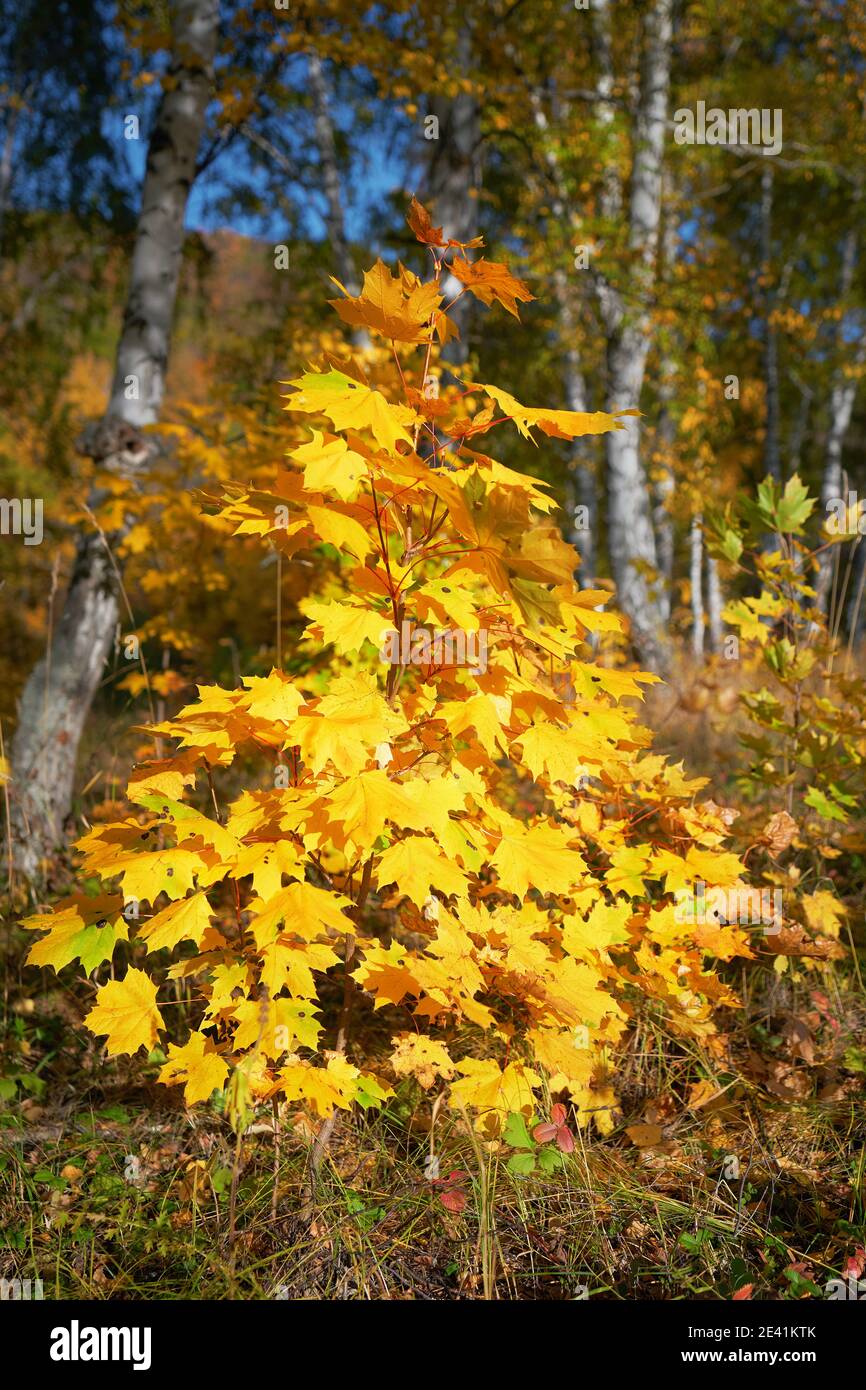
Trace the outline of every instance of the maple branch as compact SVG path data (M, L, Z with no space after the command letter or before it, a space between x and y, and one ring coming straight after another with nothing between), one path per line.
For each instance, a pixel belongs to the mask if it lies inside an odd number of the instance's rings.
M347 930L344 963L343 990L343 1001L338 1027L335 1051L343 1056L346 1052L351 1020L352 1006L356 985L349 968L354 957L356 945L356 933ZM311 1199L315 1198L315 1188L319 1170L332 1137L336 1123L336 1109L323 1123L313 1143L310 1161L310 1189ZM358 894L351 912L356 926L360 925L364 906L371 887L374 857L371 853L365 863Z

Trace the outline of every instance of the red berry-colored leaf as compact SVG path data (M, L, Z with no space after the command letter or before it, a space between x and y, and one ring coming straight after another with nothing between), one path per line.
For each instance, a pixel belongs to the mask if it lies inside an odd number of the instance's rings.
M556 1138L559 1127L557 1124L550 1122L542 1122L533 1128L532 1133L534 1140L538 1143L546 1143Z
M567 1126L563 1125L558 1129L556 1137L558 1146L561 1151L569 1154L573 1152L575 1147L575 1142L573 1134Z
M442 1204L447 1210L458 1214L464 1210L467 1200L466 1195L461 1189L453 1189L440 1194L439 1199Z

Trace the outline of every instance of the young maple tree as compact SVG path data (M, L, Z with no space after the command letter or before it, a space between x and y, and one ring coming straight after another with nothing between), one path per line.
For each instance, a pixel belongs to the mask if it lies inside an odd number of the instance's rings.
M508 1113L533 1111L539 1091L569 1095L578 1123L612 1128L612 1057L643 997L675 1033L721 1049L711 1008L737 1002L710 963L751 953L746 933L733 925L681 922L672 895L700 880L713 888L739 884L743 864L722 846L727 830L715 806L694 800L704 784L652 753L631 703L655 676L603 667L588 659L587 634L620 626L599 607L608 595L576 586L577 557L549 517L555 503L536 480L503 466L479 448L495 428L567 439L624 428L618 416L526 407L495 385L437 380L434 357L455 330L442 291L446 270L475 298L513 314L533 296L505 266L470 254L480 247L447 241L414 199L408 221L433 265L431 279L376 263L359 294L333 301L342 320L380 342L360 360L332 355L292 383L286 408L319 422L278 473L273 492L231 489L221 512L238 533L266 535L287 557L315 551L332 559L320 592L304 601L303 670L246 677L240 690L200 686L198 699L153 732L180 741L175 755L138 765L127 788L134 813L82 837L83 871L106 891L78 893L26 924L44 932L29 959L59 969L76 958L92 972L119 953L126 973L101 985L87 1024L114 1055L152 1047L168 1027L158 998L194 985L196 1027L169 1048L161 1080L182 1085L190 1105L241 1076L246 1097L302 1102L319 1114L383 1102L395 1078L414 1077L425 1090L446 1082L452 1104L473 1109L486 1132L497 1133ZM396 1020L390 1057L365 1060L350 1026L369 1004ZM326 976L344 978L340 1018L326 1028L320 1003ZM255 782L219 810L232 765L260 768ZM204 810L191 802L200 775Z

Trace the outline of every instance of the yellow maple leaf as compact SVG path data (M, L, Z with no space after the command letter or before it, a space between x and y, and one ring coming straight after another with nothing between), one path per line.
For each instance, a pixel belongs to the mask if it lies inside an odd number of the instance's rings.
M457 736L473 728L480 744L491 757L497 757L506 745L502 727L510 715L510 706L507 700L492 698L482 692L459 701L445 702L438 707L437 715L445 720L452 734Z
M388 1003L399 1004L407 994L418 994L418 983L413 972L414 963L407 955L406 948L397 942L391 942L387 948L376 942L364 941L363 946L363 959L352 973L361 986L376 995L374 1007L379 1008Z
M58 971L75 959L80 959L83 968L89 973L105 960L111 958L116 940L128 940L128 927L122 915L123 901L119 895L99 895L75 894L58 902L52 913L32 915L23 920L22 925L31 930L47 930L48 934L32 946L27 958L29 963L42 966L51 965Z
M336 1108L349 1109L358 1096L360 1071L341 1056L332 1055L325 1066L316 1066L297 1058L279 1071L275 1089L289 1101L301 1101L309 1104L314 1111L325 1118Z
M244 692L235 692L239 707L244 708L256 719L266 722L289 722L296 717L305 702L305 697L290 678L274 668L267 677L243 677Z
M229 872L231 877L238 879L251 875L255 892L260 899L269 900L281 889L283 876L300 876L303 872L304 857L298 847L288 838L261 840L241 847Z
M291 933L305 940L310 940L322 934L328 928L340 934L353 930L353 923L340 909L351 907L351 899L340 893L326 891L306 882L296 882L281 890L264 903L250 903L250 909L253 913L251 928L260 947L265 945L281 930L287 934Z
M618 900L611 905L599 896L594 903L587 919L574 915L566 917L563 922L562 946L568 954L578 959L588 960L601 951L606 951L610 946L627 941L629 934L626 924L635 911L632 904Z
M531 1113L535 1105L534 1091L542 1085L542 1079L538 1073L519 1062L510 1063L503 1070L497 1061L466 1058L456 1064L462 1079L451 1082L449 1103L456 1108L463 1107L475 1109L480 1112L476 1123L481 1126L492 1121L496 1125L506 1118L508 1114L518 1112Z
M206 988L209 992L208 1004L204 1017L209 1020L214 1018L224 1008L235 1005L236 991L246 992L250 982L248 961L227 961L217 965L212 971ZM180 967L184 968L189 962L180 962Z
M412 440L406 428L420 421L420 417L408 406L390 404L380 392L337 371L325 373L310 373L289 383L297 392L289 398L287 409L327 416L337 430L370 430L377 442L390 452L396 452L396 443L400 440L412 448Z
M449 821L449 812L462 806L466 796L455 779L440 777L428 780L417 778L404 783L390 777L382 770L360 772L356 777L347 779L322 801L330 827L342 827L344 842L361 852L369 851L389 820L402 830L433 831L439 836L445 834Z
M376 548L376 542L373 537L355 518L340 511L336 505L326 508L310 504L307 509L307 515L321 540L332 545L336 549L347 552L361 561Z
M686 852L686 862L691 870L693 882L703 881L713 886L726 886L738 883L743 872L743 863L736 854L710 849L703 849L693 844Z
M431 621L441 623L449 621L464 631L475 631L479 628L478 605L477 595L469 588L463 586L457 578L447 579L439 577L428 581L414 591L412 596L417 608L418 615L422 622Z
M212 919L212 910L205 894L199 891L190 897L174 902L150 919L139 931L138 937L147 941L149 953L162 948L171 949L181 941L190 939L199 947Z
M285 1053L294 1050L293 1043L315 1050L323 1026L315 1017L313 1004L306 1000L297 1000L280 997L272 1000L245 999L233 1006L232 1017L237 1026L232 1039L234 1049L258 1047L266 1057L275 1060Z
M168 1059L159 1072L159 1080L168 1085L184 1083L184 1096L188 1106L209 1099L214 1090L222 1090L229 1071L228 1065L218 1052L214 1042L199 1032L193 1032L184 1046L169 1044Z
M184 897L193 886L196 875L201 875L204 883L210 869L219 861L214 852L174 848L150 852L129 851L121 854L106 865L109 874L120 873L124 900L143 899L153 902L161 892L173 900ZM219 867L216 877L221 877L223 870ZM91 861L94 868L99 868L99 863Z
M379 885L395 882L400 890L421 908L424 904L433 888L446 895L468 896L468 886L466 877L459 867L444 855L433 840L422 836L410 836L385 849L377 863Z
M603 742L594 737L587 739L580 730L565 729L549 721L538 719L514 740L512 747L519 745L521 749L521 760L530 771L537 782L546 774L552 779L560 781L569 786L574 786L583 774L583 763L589 752L596 752L600 759L605 751Z
M584 1033L575 1029L559 1030L548 1028L539 1028L528 1031L527 1040L536 1059L548 1074L550 1090L554 1092L564 1089L580 1091L589 1085L593 1074L594 1054Z
M410 343L427 342L430 336L429 322L441 302L442 296L436 282L421 283L416 277L407 278L401 265L399 276L393 276L379 258L372 269L365 272L361 296L352 296L339 281L334 280L346 298L330 302L345 323L368 328L388 339Z
M437 1076L447 1081L453 1076L455 1067L443 1043L423 1035L405 1034L398 1037L390 1059L394 1072L399 1076L413 1076L426 1091L435 1083Z
M482 391L495 401L505 415L512 419L522 436L532 439L531 429L536 426L546 434L562 438L574 438L605 433L624 428L619 416L635 413L627 410L613 414L606 412L578 412L529 407L521 404L509 393L493 385L467 382L469 389Z
M313 430L311 441L292 451L290 457L304 467L304 486L308 491L335 492L344 502L353 499L358 491L361 480L367 476L369 471L367 462L363 456L350 448L343 438Z
M158 1030L164 1029L165 1025L156 1005L157 986L143 971L130 967L122 981L109 981L98 991L96 1004L84 1021L95 1035L107 1034L106 1048L110 1056L135 1052L143 1045L150 1049L156 1041Z
M266 946L261 953L260 983L267 989L269 997L273 999L286 987L294 998L311 1000L317 998L317 986L312 971L325 972L341 959L330 946L323 943L307 942L295 944L282 936Z
M569 835L559 827L542 824L527 829L515 821L513 827L503 832L498 846L490 861L493 868L497 871L502 887L522 899L530 886L536 886L547 892L566 894L583 880L586 866L581 854L568 843Z
M643 876L651 867L651 845L624 846L611 851L611 867L605 872L604 877L611 892L615 894L621 892L633 897L642 897L646 893Z
M326 645L333 645L341 655L360 650L366 640L378 648L381 644L384 632L389 628L389 618L374 609L337 601L321 602L307 599L300 604L301 610L321 632L321 642Z
M455 256L450 265L451 272L470 292L488 306L497 300L510 314L519 319L517 302L532 302L536 298L521 280L511 274L505 264L487 261L483 256L474 262Z
M331 762L339 773L350 776L362 771L378 744L390 741L407 727L405 716L390 707L378 689L374 677L361 673L334 681L328 694L316 703L314 712L299 716L289 727L285 745L298 744L305 761L317 775Z
M828 890L818 890L802 898L802 904L807 923L813 932L838 939L841 925L847 914L846 906Z
M188 750L172 758L153 760L136 766L131 773L128 783L128 788L131 795L137 790L166 794L173 799L178 799L183 793L184 788L195 784L197 767L199 760L198 754L192 750Z
M549 1011L562 1021L575 1025L583 1025L593 1029L598 1028L606 1013L622 1013L616 1001L604 988L604 976L601 970L585 962L565 957L545 979L542 990Z

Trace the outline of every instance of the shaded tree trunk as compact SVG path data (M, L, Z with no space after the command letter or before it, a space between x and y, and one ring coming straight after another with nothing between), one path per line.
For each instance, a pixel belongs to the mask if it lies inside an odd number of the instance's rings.
M660 597L665 623L670 619L675 557L675 528L670 506L675 490L673 458L677 429L673 408L676 394L677 366L674 354L674 333L669 327L665 332L662 346L658 389L659 413L655 451L654 510L653 519L662 589ZM671 179L667 173L663 176L662 197L664 205L662 239L663 276L670 284L677 253L677 232L673 206Z
M131 474L147 460L150 450L136 429L157 422L162 400L184 236L184 220L212 83L218 24L218 0L176 0L172 7L173 55L150 140L126 305L107 414L101 426L85 433L80 446L107 466ZM112 563L102 536L90 534L80 539L64 607L46 654L28 678L21 699L18 725L12 747L16 867L28 877L35 876L44 857L61 842L72 799L79 741L116 630L119 606Z
M764 353L765 377L765 437L764 460L765 473L777 481L781 481L780 434L780 398L778 352L778 335L772 321L775 304L775 297L771 281L773 190L773 172L770 160L765 163L762 179L760 214L762 272L766 279L764 302L764 330L765 334Z
M426 173L425 196L431 203L435 221L442 224L444 237L466 242L477 236L478 191L481 185L481 140L478 101L472 92L461 92L453 98L433 97L429 111L438 119L438 138L429 141L429 160ZM467 340L472 308L472 296L462 292L464 286L449 272L443 279L444 306L457 299L448 312L458 327L460 338L446 343L441 360L457 365L465 361L468 354ZM468 26L464 24L457 39L456 68L464 73L471 67L472 39Z
M788 475L792 476L800 470L802 458L802 451L809 422L809 415L814 394L813 389L793 373L788 374L800 393L800 401L791 427L788 452Z
M596 571L597 477L589 439L577 439L573 443L570 465L570 480L573 506L581 508L580 513L573 512L567 532L582 560L578 578L583 587L592 587ZM567 409L581 413L589 411L588 395L579 352L576 343L577 332L567 287L562 284L557 291L563 334L567 344L563 363L564 387Z
M346 234L343 187L337 155L336 141L326 74L319 54L312 48L307 54L309 78L314 118L315 140L319 158L322 186L326 201L326 228L339 278L347 290L355 296L359 291L359 285ZM358 348L365 349L370 347L370 337L366 328L359 326L352 329L350 335L352 343Z
M9 100L7 104L7 116L0 159L0 252L2 252L3 234L6 214L11 200L13 173L13 160L16 136L21 106ZM30 93L28 90L19 100L22 106L29 98Z
M326 223L328 235L339 277L347 289L354 294L358 294L358 283L346 236L342 184L337 156L335 136L326 79L321 59L317 52L311 48L307 55L309 79L314 118L315 140L318 153L322 184L327 206Z

